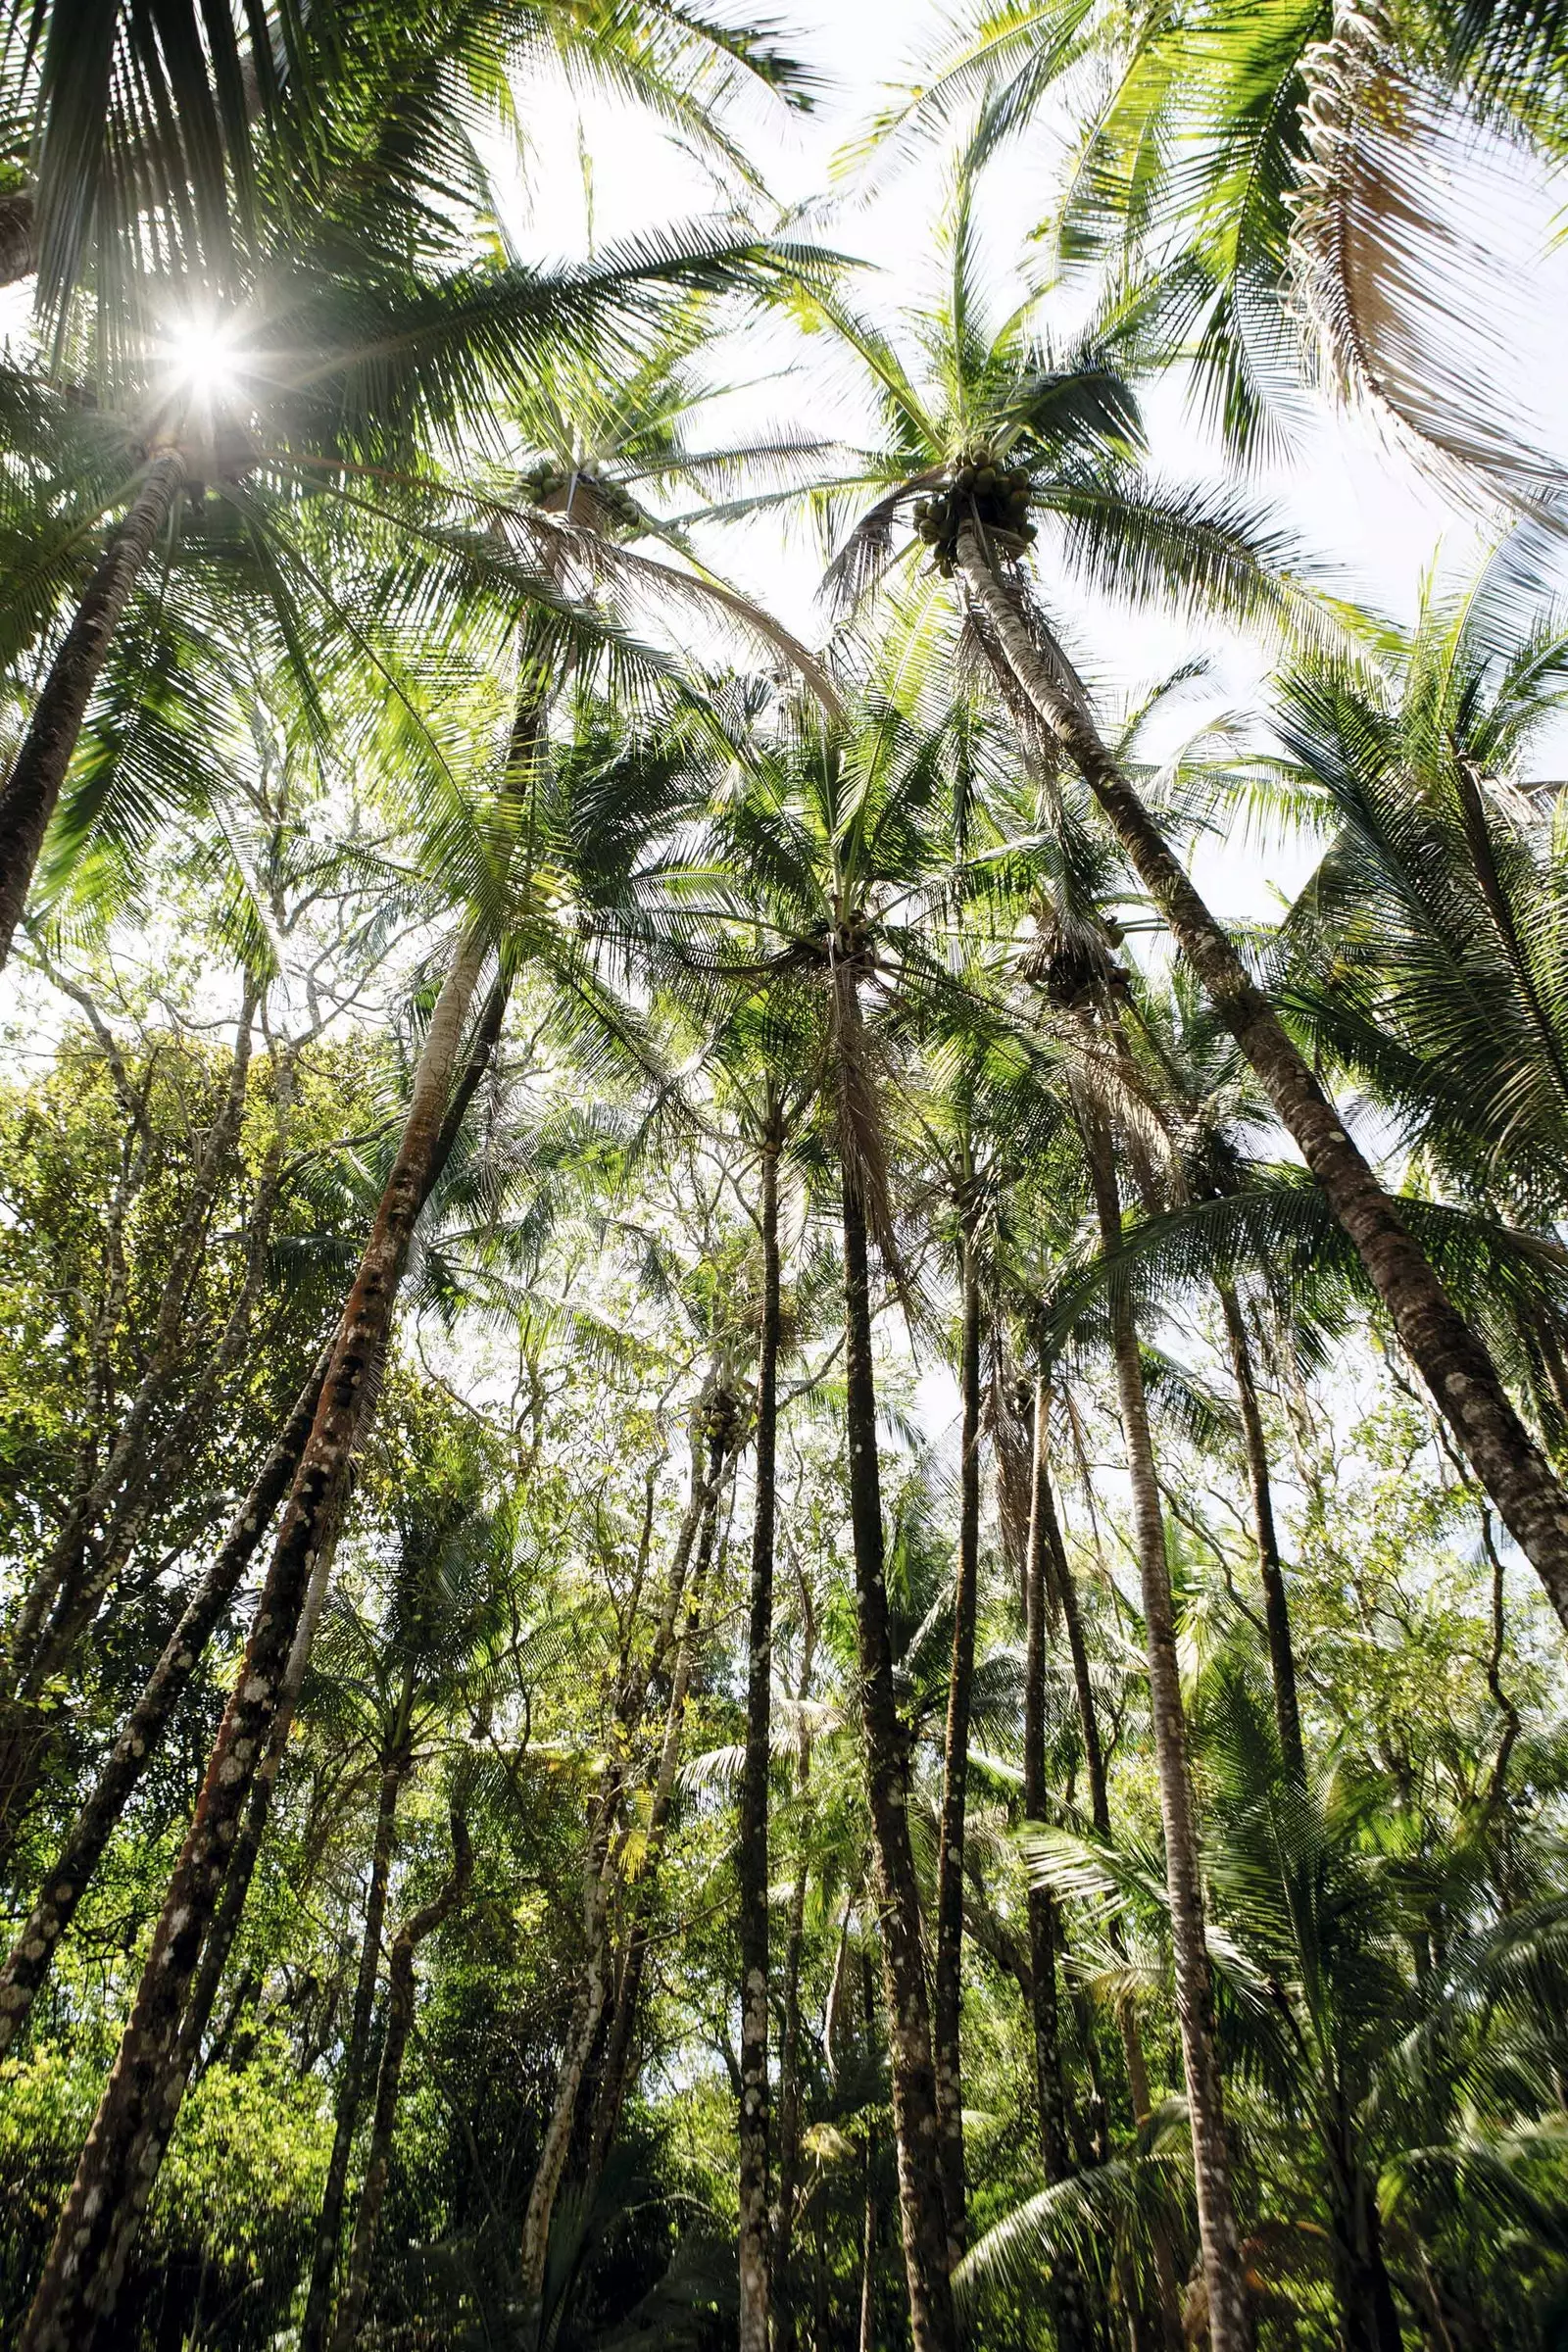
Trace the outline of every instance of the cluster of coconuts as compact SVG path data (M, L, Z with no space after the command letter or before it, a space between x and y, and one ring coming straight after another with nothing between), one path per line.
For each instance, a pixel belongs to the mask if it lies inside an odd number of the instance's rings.
M953 574L959 527L965 519L974 519L1009 553L1020 553L1036 538L1036 526L1028 519L1032 487L1027 469L1001 464L988 445L979 442L962 451L952 466L948 486L931 497L917 500L912 513L918 537L933 549L936 568L945 578Z
M741 1419L740 1401L727 1390L720 1388L714 1391L700 1417L701 1432L710 1447L719 1452L726 1451Z
M553 461L545 460L521 476L521 488L528 502L549 512L567 515L570 520L603 530L614 526L637 527L643 518L633 499L613 480L589 464L565 470Z

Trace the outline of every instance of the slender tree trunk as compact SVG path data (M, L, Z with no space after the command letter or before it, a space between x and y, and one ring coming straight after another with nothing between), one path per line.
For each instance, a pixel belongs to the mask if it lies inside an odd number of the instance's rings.
M588 2093L593 2092L588 2134L588 2170L596 2178L619 2114L646 1944L646 1932L635 1924L617 1983L610 1953L609 1905L619 1858L610 1824L619 1781L605 1793L597 1850L591 1846L585 1880L585 1971L557 2090L524 2212L519 2256L518 2297L521 2340L529 2344L538 2334L551 2226L557 2199ZM717 1497L731 1423L725 1417L708 1427L705 1475L697 1475L671 1565L670 1584L679 1601L694 1542L698 1545L686 1625L676 1654L665 1730L646 1838L651 1868L672 1798L682 1725L708 1571L716 1531ZM629 1723L646 1691L649 1674L628 1679L619 1713ZM674 1639L674 1616L666 1604L656 1639L655 1659L664 1655L665 1623ZM602 2036L605 2046L595 2082L590 2065Z
M955 2352L956 2337L948 2257L946 2211L939 2155L936 2094L918 1890L907 1817L909 1787L908 1740L897 1710L888 1614L878 1456L865 1211L857 1181L846 1169L843 1198L845 1283L848 1467L858 1592L861 1704L884 1969L902 2225L914 2352Z
M592 2120L587 2171L590 2186L602 2178L633 2073L633 2046L650 1940L646 1910L653 1878L661 1862L672 1805L691 1682L703 1641L703 1613L717 1538L719 1487L736 1429L732 1400L720 1393L709 1408L707 1503L687 1603L687 1614L675 1659L662 1749L645 1835L642 1902L635 1911L626 1940Z
M236 1683L215 1740L197 1810L172 1878L121 2048L74 2181L22 2337L24 2352L88 2352L114 2309L124 2266L176 2117L186 2079L175 2065L185 1999L221 1891L228 1856L245 1812L318 1558L333 1530L349 1479L352 1454L368 1424L390 1342L397 1292L418 1211L426 1194L469 1004L485 956L483 936L471 926L464 933L432 1014L400 1145L348 1302L314 1425L296 1475Z
M1081 773L1218 1012L1238 1043L1359 1254L1404 1347L1506 1525L1536 1568L1562 1622L1568 1627L1568 1496L1518 1418L1485 1347L1454 1307L1328 1098L1075 698L1066 691L1034 642L1022 612L996 571L972 523L959 530L958 558L966 589L986 616L1019 688Z
M330 1357L330 1348L323 1351L219 1551L179 1619L43 1884L32 1910L0 1973L0 2055L17 2036L125 1806L157 1749L212 1636L292 1480L315 1419Z
M612 1883L609 1817L606 1813L601 1840L591 1846L584 1874L585 1968L571 2022L563 2065L524 2213L519 2263L520 2341L526 2345L537 2335L551 2222L570 2147L587 2065L601 2027L611 1987L608 1913Z
M1403 2335L1382 2247L1381 2225L1375 2183L1352 2158L1340 2172L1331 2201L1334 2269L1341 2311L1345 2352L1403 2352Z
M1041 1379L1035 1389L1036 1454L1030 1532L1040 1531L1046 1566L1059 1602L1071 1659L1094 1825L1099 1838L1110 1839L1107 1783L1077 1586L1065 1548L1050 1476L1049 1451L1042 1440L1048 1433L1049 1388ZM1180 2289L1169 2235L1157 2216L1150 2228L1157 2286L1158 2321L1165 2352L1182 2352L1183 2335ZM1143 2128L1152 2113L1150 2083L1136 2008L1129 1996L1117 2002L1117 2019L1134 2119ZM1125 1942L1119 1921L1111 1921L1108 1938L1118 1959L1125 1959ZM1134 2322L1135 2344L1142 2328Z
M1031 1884L1029 1890L1030 1997L1043 2165L1048 2187L1069 2179L1074 2171L1060 2043L1057 1962L1060 1939L1055 1899L1048 1886ZM1046 1666L1050 1558L1046 1515L1050 1500L1046 1467L1046 1400L1037 1387L1035 1414L1032 1490L1025 1577L1024 1815L1030 1821L1045 1824L1051 1818L1046 1764ZM1059 2352L1092 2352L1094 2333L1082 2269L1069 2253L1054 2265L1050 2295Z
M370 2037L398 1801L409 1763L401 1744L383 1758L355 1997L337 2093L334 2137L316 2234L307 2303L299 2339L299 2352L319 2352L326 2340L352 2149L359 2122ZM400 1711L399 1734L405 1727L408 1704Z
M978 1264L972 1224L965 1218L960 1244L961 1330L960 1354L961 1427L960 1494L954 1626L944 1757L944 1783L940 1821L932 2026L941 2168L947 2216L950 2270L961 2259L966 2237L960 2035L963 1916L963 1870L969 1733L977 1617L980 1489L979 1473L981 1343Z
M767 2352L769 2285L768 2195L769 1791L770 1762L777 1379L781 1322L778 1212L778 1136L776 1120L770 1122L761 1152L760 1210L763 1273L756 1432L755 1507L751 1571L747 1728L736 1861L740 1911L741 2015L739 2146L739 2352Z
M452 1817L454 1867L436 1897L403 1924L393 1940L390 1958L387 2023L379 2066L366 2176L361 2194L342 2303L330 2340L332 2352L350 2352L363 2323L381 2210L388 2179L404 2063L416 2008L415 1960L417 1947L447 1920L462 1901L472 1871L471 1847L466 1821L454 1805Z
M151 459L127 514L114 532L79 604L42 688L9 778L0 790L0 968L8 960L16 928L22 919L34 868L74 753L89 702L131 589L172 514L187 474L182 454L166 447Z
M1227 1282L1218 1286L1240 1403L1252 1505L1277 1721L1286 1768L1298 1783L1304 1780L1305 1767L1289 1608L1275 1527L1267 1448L1245 1321L1236 1292Z
M1194 2156L1198 2210L1212 2352L1250 2352L1252 2330L1233 2199L1204 1923L1200 1866L1188 1765L1186 1729L1163 1522L1136 1326L1126 1288L1115 1285L1110 1294L1112 1336L1139 1555L1177 1994ZM1091 1112L1082 1124L1102 1246L1107 1254L1121 1246L1120 1208L1109 1135Z
M804 1830L791 1897L782 1989L781 2046L779 2072L777 2193L770 2246L770 2319L773 2352L793 2352L795 2341L794 2307L787 2290L787 2274L792 2252L800 2178L801 2134L801 1985L808 1866ZM805 1630L798 1698L803 1705L810 1691L816 1638L815 1615L808 1583L800 1576ZM798 1743L797 1789L803 1798L810 1780L811 1741L803 1720Z
M877 2140L874 2123L868 2123L865 2132L860 2300L858 2352L875 2352L875 2282L877 2229L875 2175ZM869 1953L862 1949L861 1960L863 2007L868 2055L874 2061L875 2001L873 1976Z
M875 2331L875 2268L877 2226L875 2186L876 2135L874 2125L867 2124L864 2135L863 2171L863 2199L860 2296L858 2341L858 2352L876 2352Z

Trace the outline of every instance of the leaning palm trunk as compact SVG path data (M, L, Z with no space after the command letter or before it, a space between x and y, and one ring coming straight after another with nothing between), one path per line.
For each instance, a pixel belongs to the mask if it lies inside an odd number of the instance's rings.
M331 2352L350 2352L363 2323L380 2216L388 2179L403 2067L415 2016L415 1958L418 1945L441 1926L462 1901L471 1875L472 1855L466 1822L454 1804L452 1815L454 1868L436 1896L402 1925L393 1941L390 1959L387 2021L380 2061L366 2175L356 2221L344 2296L330 2340Z
M1239 1398L1252 1502L1277 1725L1285 1763L1298 1784L1304 1780L1305 1769L1290 1614L1274 1518L1268 1454L1247 1332L1240 1301L1231 1284L1221 1283L1218 1287Z
M746 1749L740 1796L737 1852L741 1976L741 2089L739 2113L739 2352L767 2352L769 2292L768 2191L769 2148L768 2065L769 1919L768 1914L768 1796L770 1756L777 1381L781 1326L777 1123L771 1122L762 1145L760 1205L763 1275L758 1380L754 1522L751 1572Z
M369 2043L398 1803L410 1761L401 1746L383 1757L355 1996L338 2088L333 2141L317 2228L307 2304L299 2340L299 2352L322 2352L330 2316L332 2285L342 2229L350 2159L359 2123ZM412 1695L407 1687L399 1721L401 1732Z
M0 1975L0 2056L11 2046L26 2017L113 1833L150 1762L213 1635L296 1471L316 1416L330 1358L330 1348L322 1353L212 1563L174 1628L93 1788L43 1881L40 1892Z
M1249 2352L1252 2333L1231 2184L1210 1975L1206 1950L1200 1868L1187 1755L1187 1738L1162 1512L1149 1422L1138 1336L1130 1297L1118 1284L1110 1292L1113 1349L1132 1494L1141 1582L1180 2027L1189 2108L1202 2262L1212 2352ZM1109 1135L1092 1111L1082 1121L1102 1249L1110 1254L1121 1245L1120 1207Z
M1083 707L1045 658L972 521L958 534L958 562L967 592L985 615L1019 689L1084 777L1133 866L1257 1077L1360 1257L1401 1342L1511 1533L1536 1568L1562 1622L1568 1627L1568 1496L1515 1412L1488 1351L1450 1300L1323 1090L1120 769Z
M184 457L168 446L153 456L131 506L114 533L81 599L37 700L25 737L0 796L0 968L8 958L51 817L54 813L90 700L132 587L171 517L187 475Z
M106 2328L130 2249L178 2112L186 2076L177 2063L186 1995L222 1889L227 1864L270 1729L304 1606L347 1492L353 1453L368 1424L390 1345L398 1288L439 1142L467 1011L486 953L482 933L470 924L463 935L432 1013L399 1148L344 1313L317 1415L290 1494L238 1676L213 1746L196 1813L172 1877L127 2026L20 2340L24 2352L84 2352Z
M954 2352L956 2339L949 2262L945 2198L937 2150L938 2117L918 1889L908 1824L909 1772L908 1738L897 1711L887 1599L871 1335L867 1229L861 1171L846 1151L843 1183L848 1466L857 1580L862 1722L884 1967L901 2218L914 2352ZM835 972L841 1062L856 1054L859 1042L859 1010L852 968L842 963ZM844 1069L840 1083L847 1088L858 1073Z
M960 1248L962 1306L960 1357L961 1436L959 1527L938 1857L936 1940L932 2013L940 2159L946 2206L950 2269L961 2258L966 2236L960 2037L964 1846L969 1731L974 1669L979 1553L980 1302L976 1249L971 1219L965 1215Z

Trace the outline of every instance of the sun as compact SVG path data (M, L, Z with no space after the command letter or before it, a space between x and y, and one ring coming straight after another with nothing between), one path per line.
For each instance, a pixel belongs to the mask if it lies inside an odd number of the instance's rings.
M238 375L232 324L210 314L194 314L169 327L164 340L165 357L172 382L189 394L210 398L232 387Z

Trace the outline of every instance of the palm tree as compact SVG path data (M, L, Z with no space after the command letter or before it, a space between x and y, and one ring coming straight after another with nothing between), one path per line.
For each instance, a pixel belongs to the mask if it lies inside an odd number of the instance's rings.
M1530 12L1474 10L1431 0L1410 9L1276 0L1239 12L1219 0L1123 13L1080 0L977 13L885 108L864 146L915 141L979 102L968 133L976 160L989 159L1064 104L1080 111L1081 132L1054 235L1074 260L1155 280L1149 354L1189 363L1204 412L1239 455L1290 437L1292 405L1303 375L1378 415L1445 487L1490 506L1497 500L1557 525L1564 470L1518 429L1496 309L1484 304L1495 259L1491 238L1468 241L1443 183L1458 183L1470 208L1485 202L1477 151L1527 143L1548 171L1561 160L1567 53L1560 23Z
M118 514L34 700L26 732L0 796L0 956L7 955L89 705L139 577L160 545L168 565L190 564L199 579L222 550L273 599L286 643L301 652L300 603L322 606L351 645L375 657L380 622L368 623L323 580L301 505L328 492L363 542L373 526L385 531L391 573L405 567L410 597L427 599L432 569L445 572L448 598L485 587L515 608L561 604L538 554L549 527L525 512L513 516L526 552L508 549L506 502L450 489L429 474L429 458L443 447L455 456L491 398L526 388L554 355L621 341L673 296L756 280L765 249L729 231L670 239L656 235L584 266L545 273L522 267L379 266L363 245L346 264L341 243L349 227L328 220L320 248L284 247L231 316L224 357L210 376L175 349L152 349L128 385L115 385L126 468L103 501L106 515ZM372 591L386 617L393 611L390 574ZM390 651L379 662L397 679Z
M475 148L490 112L480 95L512 67L555 59L638 100L740 179L748 171L725 126L733 99L750 84L804 103L801 69L747 25L714 27L686 7L586 14L564 23L528 4L485 12L442 0L391 12L366 3L323 20L286 10L259 18L188 7L164 17L157 38L121 0L99 0L85 15L39 0L11 0L5 11L0 83L5 101L7 190L1 262L6 282L38 270L37 309L62 342L82 298L95 295L112 334L126 339L161 296L201 285L223 301L266 250L280 207L306 209L308 180L324 169L377 166L381 231L393 251L408 224L428 224L455 186L476 184Z
M1039 515L1057 519L1062 553L1081 574L1111 590L1201 602L1240 618L1288 615L1295 600L1265 546L1238 512L1153 498L1130 466L1136 428L1130 394L1095 341L1062 366L1038 353L1031 370L1016 323L994 346L978 340L965 189L960 185L954 273L934 398L924 400L888 340L830 305L824 312L866 360L890 416L884 491L850 534L834 567L842 584L864 587L887 567L895 525L910 511L918 533L902 547L904 561L929 544L940 574L958 578L968 613L1010 709L1079 772L1132 867L1241 1050L1346 1232L1440 1411L1568 1626L1568 1498L1514 1408L1483 1341L1459 1311L1227 933L1205 906L1095 720L1086 695L1022 568Z
M872 1338L870 1239L897 1281L900 1261L889 1197L867 1002L942 991L945 976L918 935L918 916L939 859L934 833L952 743L949 728L914 729L893 708L872 703L858 727L794 733L785 724L772 744L754 731L745 745L746 790L721 796L710 818L711 852L687 888L702 891L719 927L711 944L670 958L711 985L745 977L760 1002L807 1008L813 1022L817 1094L839 1171L846 1327L846 1439L857 1581L862 1713L882 1939L905 2254L915 2344L924 2352L954 2343L946 2198L937 2155L938 2112L918 1886L909 1832L909 1741L897 1705L888 1607Z

